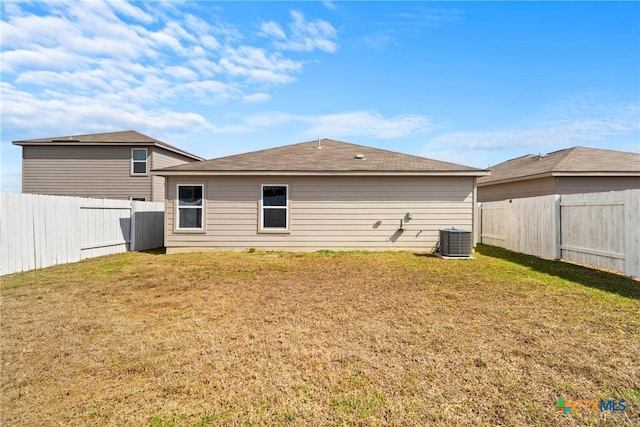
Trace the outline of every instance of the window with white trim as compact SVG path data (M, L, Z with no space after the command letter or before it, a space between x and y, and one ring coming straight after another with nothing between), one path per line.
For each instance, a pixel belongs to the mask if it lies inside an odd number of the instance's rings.
M286 231L288 228L288 212L289 208L288 193L288 185L284 184L261 184L261 191L262 202L261 213L261 230L279 230Z
M139 148L134 148L131 152L131 173L134 175L147 175L147 149L145 148L137 149Z
M204 208L203 193L204 195L204 185L198 184L177 184L177 230L203 230Z

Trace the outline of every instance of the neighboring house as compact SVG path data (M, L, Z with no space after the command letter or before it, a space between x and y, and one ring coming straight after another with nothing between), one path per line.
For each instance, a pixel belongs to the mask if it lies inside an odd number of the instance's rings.
M476 168L326 139L308 142L167 168L152 172L167 179L165 242L167 253L212 249L227 249L240 250L250 248L277 250L355 249L370 250L396 249L426 251L432 250L437 242L439 229L453 227L473 230L474 220L476 178L490 173Z
M597 149L577 146L543 155L530 154L503 162L490 168L491 175L478 178L478 201L483 202L556 194L568 194L613 191L640 188L640 154L601 149Z
M118 199L130 199L150 201L163 201L165 193L164 178L160 176L153 176L149 173L152 168L163 168L203 160L199 157L135 131L116 132L15 141L12 144L22 146L22 189L23 193L76 196Z

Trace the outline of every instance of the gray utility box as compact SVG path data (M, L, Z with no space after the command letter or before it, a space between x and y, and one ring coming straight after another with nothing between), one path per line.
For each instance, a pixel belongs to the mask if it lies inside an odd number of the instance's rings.
M455 228L439 229L439 252L445 256L469 256L472 254L473 246L473 235L471 231Z

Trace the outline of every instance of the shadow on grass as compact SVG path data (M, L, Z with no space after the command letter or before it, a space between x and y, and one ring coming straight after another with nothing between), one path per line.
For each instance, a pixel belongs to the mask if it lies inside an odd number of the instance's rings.
M160 248L156 248L138 251L139 252L152 255L162 255L166 254L166 248L164 247L158 247Z
M640 299L640 282L624 276L560 261L548 260L529 255L513 252L502 248L479 244L476 248L477 253L487 256L501 259L528 267L536 271L544 273L594 288L634 299Z
M437 258L440 258L434 253L416 253L418 252L414 253L414 256L419 257Z

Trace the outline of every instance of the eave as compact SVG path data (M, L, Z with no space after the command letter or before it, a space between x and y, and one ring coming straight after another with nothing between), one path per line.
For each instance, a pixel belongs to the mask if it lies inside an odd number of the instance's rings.
M281 171L265 170L261 171L249 170L200 171L190 170L181 171L171 170L152 170L150 174L158 176L467 176L471 177L486 176L490 174L490 171L483 170L473 171L294 171Z
M563 176L576 176L607 177L627 177L640 176L640 170L638 171L614 171L578 172L555 172L551 175L560 177Z
M542 173L496 180L482 182L478 182L478 187L516 182L542 178L549 177L629 177L640 176L640 171L580 171L576 172L568 171L559 171L555 172L546 172Z
M205 159L174 147L152 142L92 142L70 141L41 142L37 141L13 141L11 144L19 146L72 146L76 147L93 146L107 146L111 147L126 146L146 146L144 147L152 146L164 149L198 161L203 161Z

